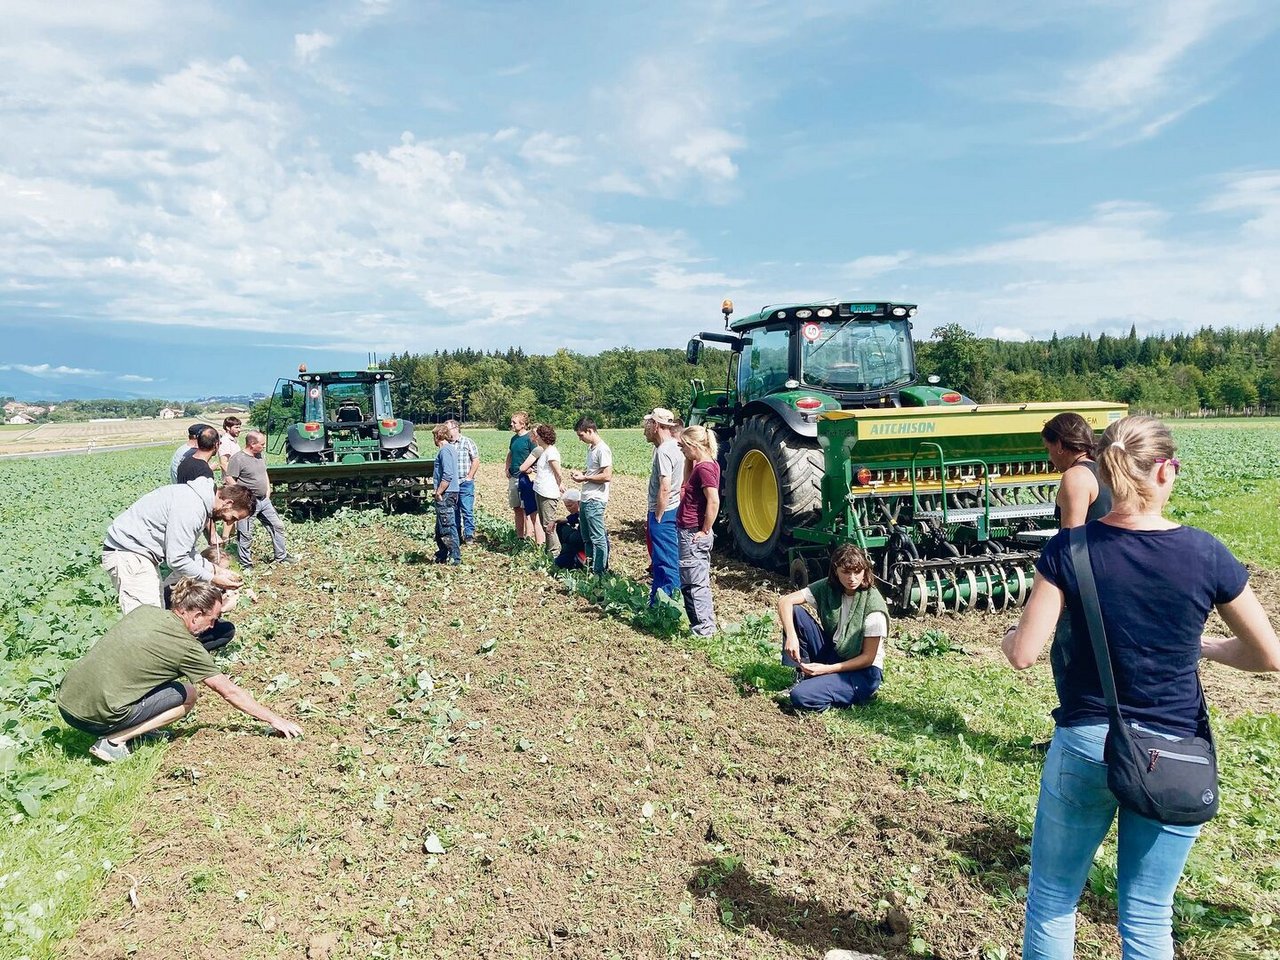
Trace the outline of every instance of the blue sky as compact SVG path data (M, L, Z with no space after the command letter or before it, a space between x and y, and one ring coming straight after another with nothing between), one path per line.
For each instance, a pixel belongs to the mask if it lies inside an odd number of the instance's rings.
M367 352L520 346L535 352L675 345L718 322L720 299L731 296L743 313L770 302L824 297L918 301L917 335L954 320L983 335L1020 338L1137 327L1140 332L1276 324L1280 274L1280 128L1268 103L1280 87L1279 7L1251 0L1146 2L707 2L614 4L358 0L324 3L3 0L0 80L0 392L191 396L264 390L304 359L314 369L364 363Z

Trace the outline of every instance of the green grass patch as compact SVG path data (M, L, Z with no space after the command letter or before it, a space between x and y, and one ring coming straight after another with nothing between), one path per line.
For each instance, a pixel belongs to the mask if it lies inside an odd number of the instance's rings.
M141 747L128 760L107 766L92 763L85 752L90 737L69 733L46 743L27 759L27 764L47 775L65 780L69 786L46 798L35 816L14 816L0 828L0 952L0 958L27 957L36 960L58 956L57 942L74 932L108 874L131 854L131 825L139 800L163 762L163 747L158 744Z

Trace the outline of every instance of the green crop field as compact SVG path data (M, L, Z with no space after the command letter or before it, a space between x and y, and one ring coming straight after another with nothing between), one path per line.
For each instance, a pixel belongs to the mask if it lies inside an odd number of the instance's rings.
M497 944L512 956L814 956L840 936L886 956L1015 957L1039 758L1028 745L1047 736L1054 691L1045 665L1017 675L999 659L995 635L1006 620L979 614L896 623L884 689L871 707L800 720L781 717L767 695L785 686L769 604L784 582L728 561L717 562L722 632L708 642L689 639L672 607L647 608L642 536L623 512L641 504L650 449L638 431L604 431L619 468L617 579L602 585L554 578L534 552L513 544L496 469L483 474L481 540L454 575L423 561L432 548L427 517L348 514L288 528L298 568L255 570L226 670L270 705L299 719L307 737L289 745L266 738L207 696L171 744L152 744L108 768L86 758L87 738L61 724L52 697L65 668L116 619L116 605L97 549L110 518L165 477L169 449L0 462L0 526L7 547L0 587L0 958L148 954L154 936L226 946L224 956L475 957ZM1227 677L1217 669L1208 682L1223 759L1224 809L1195 847L1175 907L1183 958L1280 957L1280 696L1270 678ZM1280 613L1280 429L1272 422L1176 425L1183 470L1172 506L1174 517L1212 531L1254 567L1254 583L1271 614ZM1103 851L1088 882L1078 957L1114 957L1114 851ZM509 433L470 430L488 463L501 463ZM583 446L567 428L559 440L567 466L581 464ZM885 925L890 903L908 919L905 933Z

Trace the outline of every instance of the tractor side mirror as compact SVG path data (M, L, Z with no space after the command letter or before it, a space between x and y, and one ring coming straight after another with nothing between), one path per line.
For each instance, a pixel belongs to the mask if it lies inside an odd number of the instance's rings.
M294 391L292 383L287 382L282 385L280 395L282 403L291 404L294 399Z
M688 341L686 349L686 360L688 364L695 365L699 362L700 356L703 346L703 342L697 338L693 338Z

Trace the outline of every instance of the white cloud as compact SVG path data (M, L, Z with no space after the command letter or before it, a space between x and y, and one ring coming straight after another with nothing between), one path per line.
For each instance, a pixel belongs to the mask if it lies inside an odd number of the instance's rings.
M150 383L155 382L155 378L136 374L125 374L118 377L118 380L127 382Z
M1206 41L1229 15L1230 4L1208 0L1171 0L1153 7L1143 6L1136 19L1136 37L1130 45L1103 58L1068 71L1065 84L1057 93L1058 103L1093 113L1125 110L1148 103L1164 94L1175 77L1178 65L1194 48Z
M1006 341L1021 342L1025 342L1033 339L1032 335L1024 329L1020 327L1013 327L1001 325L996 325L992 329L990 334L993 338Z
M330 35L320 31L310 33L294 35L294 53L297 60L305 64L314 62L322 51L331 47L335 44L335 38Z
M1118 144L1154 137L1191 111L1213 100L1225 85L1217 78L1225 64L1267 32L1275 18L1273 12L1252 0L1171 0L1162 4L1126 2L1114 4L1100 25L1096 9L1080 11L1084 15L1072 27L1088 40L1088 47L1105 46L1108 31L1118 40L1103 55L1065 67L1056 85L1039 97L1066 110L1080 124L1075 133L1054 139L1058 142L1072 142L1116 134Z
M91 376L100 375L104 372L97 370L60 365L55 366L46 363L36 365L20 364L8 364L0 365L0 370L16 371L40 378L54 378L64 376Z
M611 131L608 140L628 166L639 164L638 175L625 167L598 183L642 184L648 192L666 196L692 179L709 191L713 199L723 199L725 186L735 180L739 171L733 155L745 149L746 139L721 125L728 110L716 85L704 78L696 61L684 56L667 60L652 58L639 60L617 86L596 93Z
M555 166L564 166L578 163L581 159L577 152L579 144L575 137L559 136L543 131L528 138L520 149L520 155L531 162Z
M1016 238L956 252L928 257L924 262L938 266L989 264L999 265L1022 264L1050 264L1062 270L1091 269L1127 262L1155 261L1167 254L1166 244L1151 234L1151 228L1167 219L1162 212L1148 205L1115 202L1097 205L1092 218L1082 223L1046 226Z
M912 256L911 251L900 251L894 254L884 255L872 255L860 257L848 264L847 270L852 278L857 280L872 279L882 274L893 270L909 260Z

